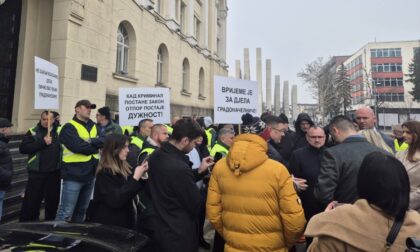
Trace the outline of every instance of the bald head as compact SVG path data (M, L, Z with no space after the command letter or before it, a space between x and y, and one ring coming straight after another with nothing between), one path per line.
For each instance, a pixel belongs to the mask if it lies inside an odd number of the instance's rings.
M312 127L308 129L306 136L308 142L311 146L319 149L325 145L325 139L326 137L324 129L319 127L312 126Z
M369 107L362 107L357 110L356 111L356 121L358 125L360 130L367 129L371 129L375 127L376 119L376 117L374 111Z

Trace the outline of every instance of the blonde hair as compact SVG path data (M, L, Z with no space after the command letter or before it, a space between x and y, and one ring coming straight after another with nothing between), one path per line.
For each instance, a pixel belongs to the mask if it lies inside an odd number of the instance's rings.
M118 155L128 142L129 138L123 135L115 134L111 134L106 137L104 147L103 147L98 167L96 174L105 170L109 170L114 175L120 174L126 179L131 173L131 167L126 160L121 160Z
M382 137L380 133L373 129L366 129L359 131L359 135L360 134L365 137L368 142L392 154L393 154L393 150L386 144Z

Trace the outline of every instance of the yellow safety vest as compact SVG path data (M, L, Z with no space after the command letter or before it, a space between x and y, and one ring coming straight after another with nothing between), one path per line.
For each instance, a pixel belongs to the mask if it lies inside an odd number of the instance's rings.
M214 157L216 154L217 153L219 152L223 154L223 156L226 156L228 154L229 150L225 147L222 145L218 143L216 143L213 147L210 152L210 156Z
M91 160L92 158L99 159L99 155L97 154L90 155L86 155L78 153L74 153L69 150L65 145L62 145L63 149L63 162L66 163L76 163L87 162ZM89 133L86 128L81 124L77 122L74 120L70 120L68 123L72 124L76 129L79 137L86 141L97 137L97 127L95 126L94 125Z
M126 130L127 132L129 137L133 132L134 130L134 126L122 126L121 129L122 129L122 133L125 134Z
M400 145L399 144L397 139L394 139L394 147L396 152L403 151L407 150L409 146L408 144L404 142Z
M136 136L132 136L131 139L130 143L135 145L140 149L142 149L143 148L144 140L143 140Z
M140 154L140 155L144 153L148 153L148 155L149 155L153 153L155 149L153 148L146 148L142 150Z
M209 150L210 151L213 146L212 145L213 140L213 136L212 132L215 131L211 128L208 129L207 130L206 128L205 133L207 137L207 147Z
M167 129L169 135L172 135L173 129L171 126L165 124L165 126Z

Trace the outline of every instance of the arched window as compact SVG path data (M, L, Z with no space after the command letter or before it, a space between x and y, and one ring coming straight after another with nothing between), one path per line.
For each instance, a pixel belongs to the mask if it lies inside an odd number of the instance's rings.
M121 23L118 28L117 37L117 55L116 72L124 74L128 74L129 51L129 38L128 33L123 23Z
M190 67L189 62L187 58L186 57L183 61L182 68L182 90L186 92L189 92L190 86Z
M199 97L201 98L205 98L204 93L205 77L204 73L204 69L201 67L199 71Z
M167 48L165 44L161 44L158 49L157 56L157 66L156 85L159 85L164 86L167 84L168 80L168 52Z

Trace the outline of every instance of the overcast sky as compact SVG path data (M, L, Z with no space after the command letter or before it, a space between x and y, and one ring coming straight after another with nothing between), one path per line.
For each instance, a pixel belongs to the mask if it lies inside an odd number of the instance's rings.
M308 63L321 56L326 60L331 56L350 55L369 42L410 40L420 40L420 0L353 0L349 1L337 0L228 0L227 43L227 59L229 66L229 76L235 76L235 60L240 59L243 68L243 48L250 48L251 79L256 80L256 73L255 64L257 47L262 47L263 73L263 83L265 83L265 59L272 59L272 83L274 87L274 75L280 75L282 86L284 80L289 80L289 85L298 84L298 103L316 103L310 92L306 90L301 79L296 76L304 67Z

